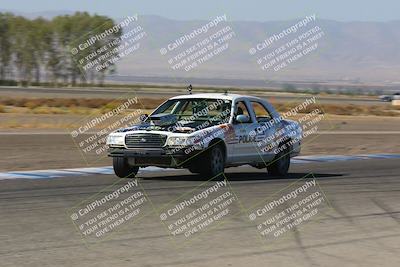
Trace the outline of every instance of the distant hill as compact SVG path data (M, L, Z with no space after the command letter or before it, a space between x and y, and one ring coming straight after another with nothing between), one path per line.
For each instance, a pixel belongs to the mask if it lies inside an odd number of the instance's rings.
M118 81L118 75L127 76L182 77L210 78L270 80L301 81L323 80L366 82L386 82L396 84L400 83L400 21L382 22L341 22L329 20L318 19L311 24L321 27L325 34L319 41L317 50L305 56L279 72L261 70L256 62L256 58L249 54L249 49L269 36L278 33L294 24L300 20L262 22L240 21L227 22L236 35L229 44L229 49L189 72L172 70L167 62L168 57L160 55L159 50L167 44L203 25L208 22L199 20L187 21L179 21L156 16L139 16L139 23L148 35L141 43L141 49L117 63L117 76L113 78ZM31 18L41 16L48 18L63 14L71 14L71 11L50 11L37 13L13 13Z
M254 22L240 21L228 23L236 34L227 51L194 70L189 72L173 71L168 65L167 58L160 56L159 49L183 34L188 33L197 27L207 22L203 21L177 21L154 16L141 16L139 22L148 34L146 39L142 44L142 48L138 53L123 60L118 65L118 73L122 75L145 76L169 76L207 78L234 78L280 80L350 80L367 82L376 81L400 82L400 21L386 22L340 22L328 20L318 20L312 25L318 25L326 35L320 39L318 49L278 72L270 71L262 71L248 51L250 47L263 40L269 35L280 32L284 29L296 23L297 21Z

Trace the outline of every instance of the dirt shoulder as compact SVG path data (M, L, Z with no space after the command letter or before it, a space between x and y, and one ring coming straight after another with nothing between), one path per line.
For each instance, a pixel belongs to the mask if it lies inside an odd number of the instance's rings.
M20 129L16 128L0 129L0 146L3 155L0 159L0 171L23 170L103 166L111 164L111 159L105 156L83 156L67 129L62 126L66 124L73 124L81 119L81 116L65 115L32 115L22 117L18 116L14 118L16 125L22 119L30 122L38 127ZM329 154L348 154L385 153L400 153L399 139L400 133L400 118L368 116L364 117L344 116L327 116L319 126L319 132L309 136L303 141L302 150L302 155ZM61 127L48 128L47 126L52 123Z

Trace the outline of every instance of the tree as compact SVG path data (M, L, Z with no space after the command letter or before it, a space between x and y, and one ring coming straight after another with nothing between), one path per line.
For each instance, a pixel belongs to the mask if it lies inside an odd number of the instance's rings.
M6 78L6 74L10 65L11 57L10 26L10 19L13 15L9 13L2 14L4 13L0 13L0 80L5 80Z
M25 82L30 78L33 67L32 48L29 43L29 32L30 26L28 20L20 16L16 17L12 17L10 20L11 28L11 34L12 54L13 62L17 70L17 80L21 86L24 80Z
M63 79L67 83L76 84L78 80L86 83L89 79L93 84L96 80L102 82L106 74L115 70L115 65L111 62L108 67L98 71L91 69L86 70L81 66L79 59L83 58L93 53L96 54L92 60L96 59L100 60L100 64L105 63L110 57L99 59L105 52L97 52L99 48L103 47L109 42L117 40L120 36L122 32L114 32L79 51L79 55L71 54L71 49L88 40L91 36L95 36L115 26L113 20L107 17L96 15L92 16L85 12L77 12L73 15L57 16L50 21L42 18L30 20L20 16L15 16L9 13L4 14L0 12L0 80L5 79L7 72L14 73L14 78L21 84L26 83L28 86L33 80L38 83L42 80L50 81L57 83L59 79ZM111 56L117 56L117 52L114 52Z

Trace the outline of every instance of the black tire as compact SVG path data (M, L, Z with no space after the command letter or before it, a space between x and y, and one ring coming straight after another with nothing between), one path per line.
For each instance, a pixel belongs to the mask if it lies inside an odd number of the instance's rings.
M273 176L279 176L281 177L287 175L290 165L290 154L288 149L283 149L285 150L280 151L275 157L272 163L267 166L268 174L272 175Z
M130 166L127 161L127 159L122 157L113 157L113 166L114 172L118 177L123 178L134 178L136 175L139 169L139 167L135 166Z
M200 174L201 172L199 165L194 165L197 163L198 164L200 164L200 162L196 161L196 163L192 163L193 164L189 166L188 169L191 173L196 174Z
M221 145L212 145L205 153L204 160L203 160L201 165L198 165L200 174L208 178L213 178L215 177L223 174L225 166L225 156L224 151Z

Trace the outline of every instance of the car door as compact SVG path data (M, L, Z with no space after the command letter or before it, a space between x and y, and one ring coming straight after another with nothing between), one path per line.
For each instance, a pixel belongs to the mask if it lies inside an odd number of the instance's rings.
M251 106L249 101L245 99L238 99L234 104L234 112L233 127L235 135L235 141L233 145L233 157L232 157L235 162L245 163L254 161L255 159L259 158L257 151L255 141L257 137L252 134L258 126L254 119L254 115L251 109ZM245 115L249 117L249 121L245 122L239 122L234 119L239 115Z
M250 101L254 115L257 126L253 134L256 136L255 141L257 152L264 162L271 161L275 156L274 150L275 150L277 146L276 143L282 134L281 132L282 130L280 120L274 120L273 112L269 111L268 107L263 103L259 101L255 100Z

